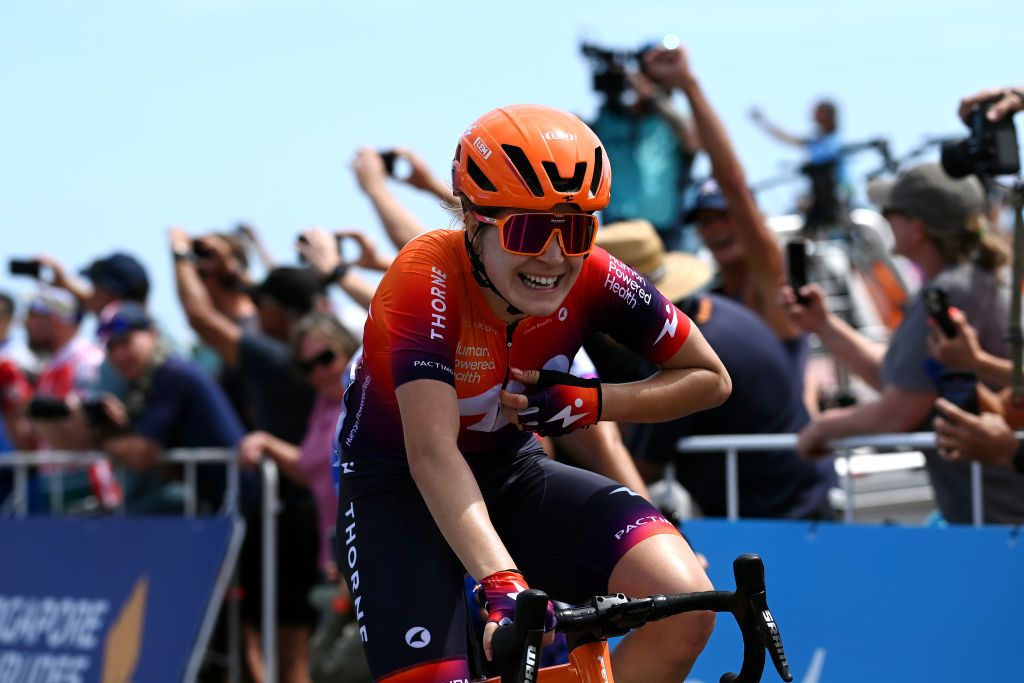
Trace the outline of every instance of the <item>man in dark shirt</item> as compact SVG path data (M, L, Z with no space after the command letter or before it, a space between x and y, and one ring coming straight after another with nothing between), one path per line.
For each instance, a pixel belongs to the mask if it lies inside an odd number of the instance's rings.
M162 342L152 320L140 303L124 301L110 304L100 313L99 336L106 345L109 361L129 385L123 403L111 396L104 397L104 416L92 419L94 429L101 433L100 447L130 469L125 495L125 506L132 512L180 511L184 491L155 465L161 451L174 448L234 448L245 432L219 387L195 365L169 354ZM226 480L224 467L219 465L200 465L197 470L199 502L214 510L222 500Z
M678 454L675 443L684 436L727 434L765 434L796 433L809 419L801 395L800 382L780 341L758 316L742 305L716 294L690 294L708 279L709 270L695 259L684 259L684 254L665 253L660 240L647 225L635 222L606 228L598 235L598 244L642 272L692 320L721 359L733 380L733 392L723 405L667 423L639 426L626 441L648 479L656 477L666 462L675 462L678 479L707 516L726 515L724 454ZM792 451L754 451L739 454L740 515L759 517L818 518L829 515L827 493L836 480L832 460L805 463ZM634 360L624 359L619 350L609 350L604 339L586 347L603 379L627 382L627 378L606 378L606 367L615 366L639 379L657 369Z

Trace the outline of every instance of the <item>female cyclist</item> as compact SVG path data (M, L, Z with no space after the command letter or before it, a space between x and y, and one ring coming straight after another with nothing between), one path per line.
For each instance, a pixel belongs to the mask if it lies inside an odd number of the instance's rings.
M599 211L609 200L611 173L600 139L574 115L545 107L524 105L495 109L477 120L460 138L453 164L453 190L462 203L465 230L436 230L416 237L400 253L373 297L364 334L364 354L346 398L346 415L339 434L341 478L338 523L339 550L374 678L385 681L468 681L463 583L465 572L479 581L477 596L488 612L483 651L490 658L490 637L499 622L512 616L515 595L530 583L569 603L608 591L639 595L711 589L710 583L681 535L650 503L611 479L546 459L534 434L557 435L605 421L660 422L720 404L732 390L728 374L694 325L638 273L593 245ZM613 673L620 682L681 681L711 633L713 614L696 612L645 627L617 647ZM586 333L603 330L662 368L646 381L620 385L576 378L566 372Z

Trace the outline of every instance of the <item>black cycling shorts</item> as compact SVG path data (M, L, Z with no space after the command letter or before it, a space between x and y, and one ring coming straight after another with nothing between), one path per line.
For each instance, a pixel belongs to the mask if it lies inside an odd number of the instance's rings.
M370 456L342 453L337 534L339 562L348 582L371 671L375 679L447 683L468 680L464 578L465 570L438 529L404 463L384 462ZM470 461L495 528L530 585L545 591L554 599L572 604L608 591L608 580L619 559L638 542L656 533L679 533L652 504L627 488L603 476L548 459L533 440L527 448L507 458L479 457Z

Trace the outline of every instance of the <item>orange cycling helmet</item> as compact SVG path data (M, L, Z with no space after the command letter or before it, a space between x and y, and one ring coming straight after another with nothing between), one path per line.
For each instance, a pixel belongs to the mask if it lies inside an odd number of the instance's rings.
M604 147L595 133L576 116L564 111L540 105L514 105L495 109L483 115L468 128L459 141L452 166L453 190L478 207L504 207L548 211L557 204L570 203L578 205L582 211L596 211L607 207L610 197L611 169Z

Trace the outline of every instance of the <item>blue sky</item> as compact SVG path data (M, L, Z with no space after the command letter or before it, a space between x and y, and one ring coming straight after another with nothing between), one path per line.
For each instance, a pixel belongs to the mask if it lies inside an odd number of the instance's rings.
M359 145L415 147L443 177L459 133L481 113L501 104L536 101L590 116L598 105L577 46L581 37L627 49L674 32L688 47L694 69L726 122L754 182L797 162L800 155L767 139L746 117L750 106L758 103L773 120L797 132L810 131L809 108L823 94L841 103L845 139L889 136L898 154L916 146L926 135L964 132L954 114L959 97L982 87L1024 82L1019 46L1024 16L1018 0L864 0L857 3L796 1L676 2L415 2L404 0L354 4L325 0L9 0L0 4L0 256L5 260L47 251L75 269L116 248L136 253L148 266L154 283L153 308L170 331L184 335L186 327L174 296L165 228L176 223L197 231L231 226L242 218L256 225L282 261L290 260L293 236L307 225L360 226L380 235L368 202L361 195L347 166ZM428 225L448 225L449 219L434 201L401 188L399 193ZM761 203L771 211L785 210L796 186L765 194ZM0 289L24 293L31 283L8 275L4 264ZM854 176L874 165L868 158L854 165Z

